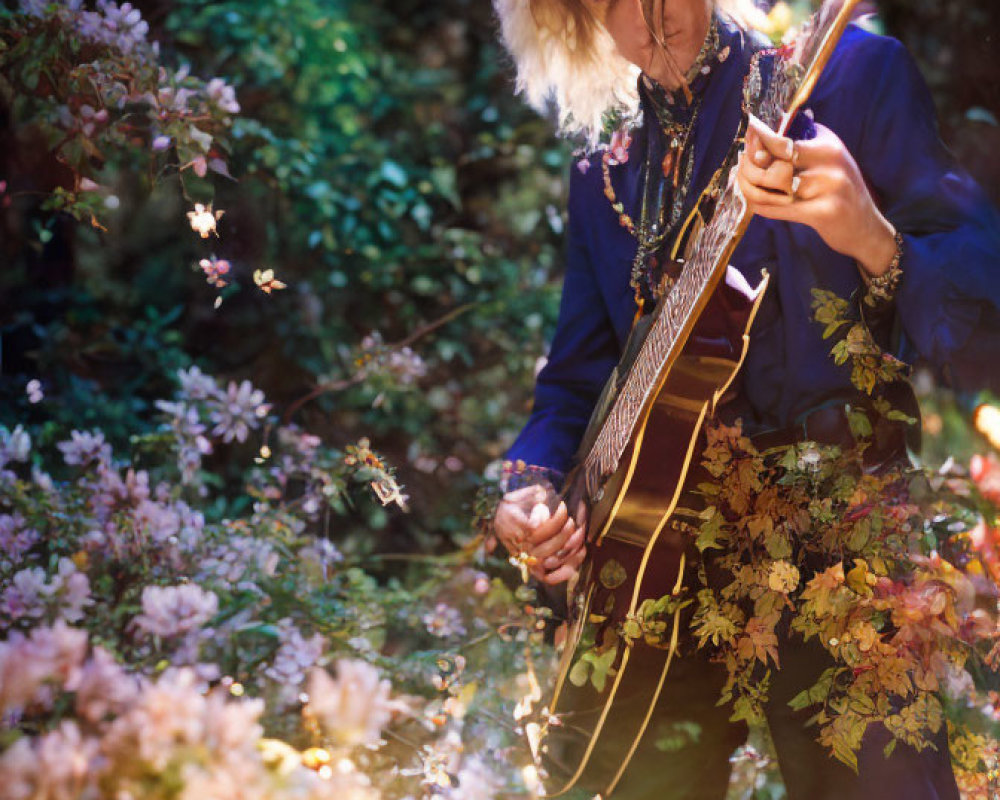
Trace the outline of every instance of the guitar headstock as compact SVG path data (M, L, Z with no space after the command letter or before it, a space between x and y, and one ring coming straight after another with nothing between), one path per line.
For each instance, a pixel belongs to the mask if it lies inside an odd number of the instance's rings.
M746 108L771 128L781 134L785 133L792 119L809 97L844 30L853 17L860 0L825 0L821 8L802 24L787 43L778 48L774 68L768 80L764 82L759 73L751 75L748 80L745 101Z

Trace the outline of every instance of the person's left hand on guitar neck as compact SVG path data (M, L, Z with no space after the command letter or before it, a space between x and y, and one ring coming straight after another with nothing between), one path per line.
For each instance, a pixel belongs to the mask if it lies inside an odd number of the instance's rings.
M553 514L543 500L544 491L540 493L538 486L527 486L507 493L499 503L494 519L494 529L498 538L513 557L524 553L533 559L528 568L533 577L547 585L557 585L569 580L577 574L586 554L585 540L586 518L586 507L581 503L575 516L570 516L565 502L561 501Z

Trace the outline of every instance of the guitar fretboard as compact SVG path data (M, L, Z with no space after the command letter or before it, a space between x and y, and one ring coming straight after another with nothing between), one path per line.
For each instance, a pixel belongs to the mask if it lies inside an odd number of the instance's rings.
M699 301L725 268L723 256L737 237L736 233L746 212L746 204L735 182L725 190L718 202L715 214L696 240L695 255L685 266L677 282L655 312L656 317L605 421L583 463L588 495L593 496L603 480L616 469L643 409L651 399L665 368L672 363L683 346L697 317Z
M721 278L727 266L728 257L742 236L748 207L736 183L728 183L717 203L714 215L695 241L691 260L686 264L677 282L654 312L655 319L582 465L587 495L593 498L604 480L616 470L637 425L663 378L687 341L705 299ZM838 14L829 2L804 26L793 44L777 52L770 77L765 86L760 71L760 54L754 58L746 89L745 104L770 128L784 134L791 117L821 71L857 0L848 0Z

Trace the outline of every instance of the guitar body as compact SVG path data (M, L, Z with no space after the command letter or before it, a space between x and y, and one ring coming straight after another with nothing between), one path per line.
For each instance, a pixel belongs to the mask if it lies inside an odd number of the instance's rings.
M680 524L678 503L700 462L703 426L724 400L746 354L749 330L766 289L767 275L755 290L728 263L751 218L736 184L717 185L713 209L690 240L680 277L650 315L637 321L624 353L596 407L562 494L570 510L586 507L588 552L577 581L568 588L568 628L553 692L538 705L541 744L536 753L546 796L558 796L578 786L608 798L621 778L650 721L676 651L681 622L679 605L671 600L683 587L687 542ZM766 126L784 136L828 61L859 0L827 0L792 43L777 50L767 77L754 59L744 85L744 103ZM659 599L657 630L643 629L642 603Z
M627 449L618 470L610 476L591 506L588 527L590 550L578 586L585 587L576 597L557 684L549 709L562 723L548 729L542 754L549 796L557 796L576 786L607 795L620 778L650 719L674 653L674 646L654 647L639 639L628 645L616 636L614 670L600 693L590 682L578 687L567 679L581 644L615 629L647 599L654 600L677 591L683 578L685 541L675 526L674 512L693 463L699 461L702 425L713 413L739 369L746 351L748 331L761 301L767 278L750 293L723 282L715 291ZM672 637L676 642L679 614L674 615ZM580 491L570 480L567 497Z

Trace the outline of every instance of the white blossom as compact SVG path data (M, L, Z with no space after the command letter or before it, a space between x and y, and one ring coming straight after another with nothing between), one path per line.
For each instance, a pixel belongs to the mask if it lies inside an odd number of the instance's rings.
M0 469L12 461L26 462L30 454L31 446L30 436L20 424L11 431L4 426L0 426Z
M25 391L28 397L29 403L34 404L41 402L44 398L44 392L41 383L38 379L30 379L26 385Z
M206 92L210 101L224 111L231 114L237 114L240 110L240 106L236 99L233 87L226 84L224 80L220 78L212 78L206 86Z
M217 222L223 215L225 211L219 210L213 211L211 204L206 206L200 203L196 203L193 211L187 213L191 228L203 238L207 238L213 234L218 236L217 227Z
M466 631L459 611L445 603L439 602L435 606L433 610L424 614L422 620L427 630L433 635L443 638L455 635L464 635Z
M331 677L325 669L315 668L310 671L307 690L309 708L318 720L325 733L338 744L343 746L372 745L379 741L381 732L390 721L392 713L406 707L390 698L390 681L381 678L378 669L361 660L341 659L336 664L336 678Z

